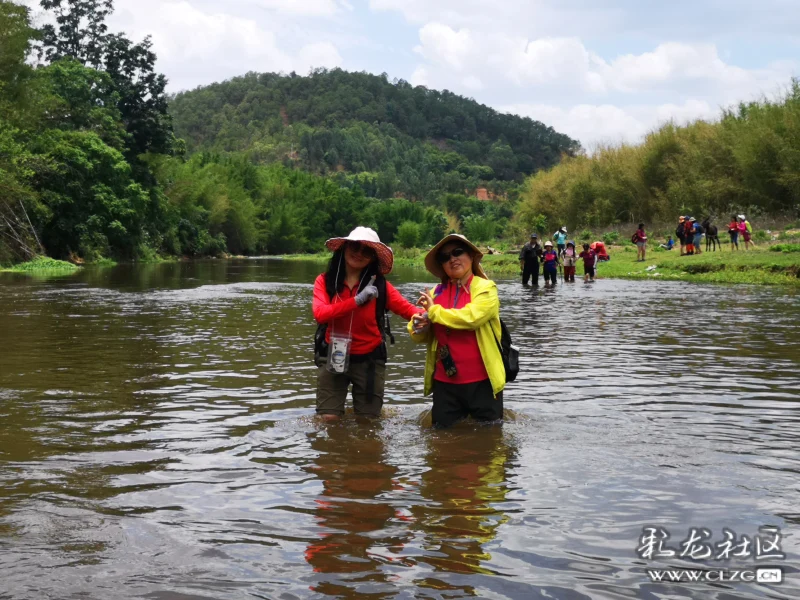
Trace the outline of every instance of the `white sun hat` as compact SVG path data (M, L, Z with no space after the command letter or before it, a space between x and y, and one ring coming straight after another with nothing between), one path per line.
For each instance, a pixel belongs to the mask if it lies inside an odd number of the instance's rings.
M359 242L372 248L376 253L379 265L380 272L384 275L390 273L393 267L393 252L390 247L380 241L378 234L373 229L366 227L358 226L346 237L340 237L328 239L325 244L328 249L335 252L342 248L346 242Z

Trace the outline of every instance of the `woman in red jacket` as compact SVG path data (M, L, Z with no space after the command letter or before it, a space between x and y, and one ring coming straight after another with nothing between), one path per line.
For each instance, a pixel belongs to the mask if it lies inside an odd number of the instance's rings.
M382 408L385 382L386 348L384 340L384 309L393 312L406 320L423 311L407 301L384 277L393 269L393 251L382 243L374 230L364 227L356 227L346 238L331 238L326 243L326 247L333 252L327 271L317 277L314 288L313 311L315 320L321 325L327 325L317 377L316 411L328 420L335 420L343 415L348 388L352 385L353 406L356 415L379 416Z

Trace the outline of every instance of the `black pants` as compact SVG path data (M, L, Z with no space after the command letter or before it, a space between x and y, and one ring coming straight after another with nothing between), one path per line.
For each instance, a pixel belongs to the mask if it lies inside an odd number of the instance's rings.
M476 383L464 384L452 384L434 380L433 385L433 397L432 420L434 426L441 427L448 427L465 417L470 416L479 421L495 421L503 418L503 406L502 391L495 398L490 380L487 379Z
M523 285L527 285L530 278L533 277L533 286L538 286L539 274L539 262L524 262L522 281L523 279Z

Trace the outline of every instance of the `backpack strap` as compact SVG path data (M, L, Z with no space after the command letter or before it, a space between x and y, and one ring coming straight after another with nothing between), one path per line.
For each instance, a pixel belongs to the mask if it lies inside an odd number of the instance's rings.
M386 307L387 297L387 282L383 275L378 275L375 284L378 289L378 296L376 300L376 320L378 328L384 340L388 337L393 346L395 343L395 339L391 331Z

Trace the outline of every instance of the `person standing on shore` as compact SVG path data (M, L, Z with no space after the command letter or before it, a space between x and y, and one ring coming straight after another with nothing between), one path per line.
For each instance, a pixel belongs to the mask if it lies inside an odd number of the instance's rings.
M693 236L693 252L699 255L702 253L701 249L703 233L704 233L703 229L700 223L699 224L693 216L690 221L692 227L691 232Z
M684 223L684 233L686 244L686 255L694 255L694 218L686 215Z
M685 216L680 216L678 221L678 225L676 229L675 234L679 241L680 245L680 255L682 256L686 254L685 226L684 227L685 220Z
M558 257L562 256L566 246L567 230L566 226L562 226L553 236L553 239L556 243L558 251Z
M731 251L739 250L738 241L739 234L738 221L735 215L731 217L731 221L728 226L728 232L730 237L731 245Z
M522 278L523 286L527 286L530 278L532 277L534 287L538 287L539 271L539 261L542 255L542 248L539 244L537 234L533 233L530 236L530 241L524 245L519 255L520 265L522 272Z
M745 244L745 250L748 251L751 245L755 249L755 245L752 241L752 227L750 223L746 219L745 215L741 214L743 215L739 215L739 231L744 240Z
M644 223L639 223L637 231L632 235L632 241L637 245L637 262L641 262L645 261L646 247L647 237L644 228Z

